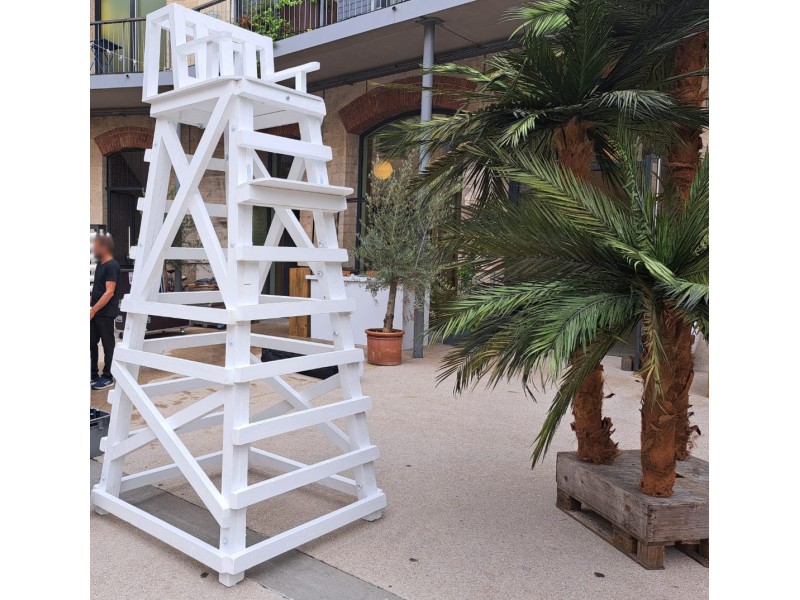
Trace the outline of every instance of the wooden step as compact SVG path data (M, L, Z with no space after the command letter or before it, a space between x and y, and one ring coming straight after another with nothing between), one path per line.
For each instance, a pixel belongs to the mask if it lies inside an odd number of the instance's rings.
M319 210L327 212L340 212L346 210L346 198L354 193L352 188L317 184L300 181L275 178L265 178L254 180L239 186L238 203L260 206L283 207L302 210Z

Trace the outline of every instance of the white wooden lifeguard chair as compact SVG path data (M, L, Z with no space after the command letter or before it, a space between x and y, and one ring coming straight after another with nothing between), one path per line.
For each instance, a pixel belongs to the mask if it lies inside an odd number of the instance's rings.
M359 519L376 520L387 503L384 493L377 487L373 464L379 449L370 443L365 414L372 402L362 394L360 376L363 351L354 346L350 317L355 304L346 298L341 267L348 253L338 247L334 216L345 208L351 189L329 185L326 163L333 156L320 137L325 101L306 92L306 74L319 68L318 62L275 73L271 39L173 4L147 15L143 95L156 122L145 198L141 199L142 219L131 292L121 303L128 320L111 369L117 385L109 394L112 410L101 479L92 492L92 501L99 514L112 513L219 572L221 582L229 587L243 579L245 570ZM247 507L315 482L354 496L350 504L253 545L245 545ZM122 493L182 475L220 526L219 545L211 545L123 500ZM260 440L309 427L317 428L335 445L338 456L313 464L305 464L250 446ZM303 299L260 294L272 262L307 263L320 279L322 299ZM252 333L253 320L329 314L334 337L332 345ZM207 259L220 291L158 293L165 259ZM144 339L148 314L224 324L226 331L148 340ZM130 475L122 472L126 456L157 439L174 463ZM201 456L192 456L179 434L222 425L222 450ZM154 399L167 394L209 388L215 391L167 418L159 412ZM225 366L216 366L161 354L168 350L224 345ZM226 204L206 204L199 191L200 180L208 170L225 172ZM339 373L298 392L282 376L304 370L335 366ZM258 414L250 415L251 382L264 381L282 400ZM275 215L263 246L252 244L253 206L273 207ZM256 154L256 149L295 157L287 179L273 177ZM171 245L186 214L191 214L201 242L201 248L178 248ZM184 152L177 131L180 123L205 130L193 156ZM159 94L158 78L163 52L170 52L175 89ZM285 350L302 356L264 363L251 353L251 347ZM138 383L139 367L152 367L181 377L146 384ZM263 129L298 124L300 141L257 132ZM316 245L297 220L293 210L311 211L315 227ZM250 464L280 473L257 483L247 483ZM210 217L227 217L227 242L222 245ZM203 467L221 467L221 490L214 485ZM134 407L147 426L132 432L130 424ZM340 389L339 399L322 405L319 396ZM176 197L168 201L171 169L178 183ZM290 235L297 247L278 247L284 231ZM224 158L212 157L220 139L224 140ZM331 422L345 418L345 431ZM292 79L294 88L280 84ZM351 470L353 479L339 475Z

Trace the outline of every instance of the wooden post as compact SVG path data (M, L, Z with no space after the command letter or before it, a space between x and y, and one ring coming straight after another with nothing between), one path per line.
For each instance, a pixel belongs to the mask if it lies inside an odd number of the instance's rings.
M289 283L289 294L294 297L311 298L310 283L306 276L311 275L311 269L307 267L290 268ZM310 316L289 317L289 334L293 336L306 338L310 338Z

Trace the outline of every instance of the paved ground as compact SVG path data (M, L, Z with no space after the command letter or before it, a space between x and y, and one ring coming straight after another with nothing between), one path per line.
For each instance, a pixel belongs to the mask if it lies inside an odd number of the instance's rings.
M376 589L407 600L562 599L693 599L707 597L708 571L681 553L668 548L664 571L646 571L555 507L555 452L574 449L574 438L565 421L544 464L530 470L531 444L551 398L543 393L535 403L525 396L516 382L454 398L448 382L434 388L437 365L446 347L435 347L421 360L408 360L400 367L366 367L362 384L376 405L369 415L371 436L383 453L376 467L380 485L387 494L389 505L379 522L359 522L300 548L301 552L334 568L344 578L341 599L372 598ZM287 598L306 600L291 580L319 570L306 561L296 568L250 573L245 581L228 591L201 565L111 517L92 516L92 578L94 598L129 597ZM248 524L255 534L269 536L343 504L339 493L314 486L250 509ZM621 448L638 448L640 386L629 372L619 371L619 358L608 357L604 363L608 392L615 394L606 401L606 412L614 420ZM306 462L330 456L332 447L319 433L307 430L257 445ZM154 443L126 462L126 470L132 472L166 463L166 456ZM693 395L695 419L704 433L694 454L708 458L708 398ZM183 435L193 453L208 452L219 443L219 435L213 431ZM201 504L189 487L175 479L160 486L170 501L179 498L194 504ZM160 407L166 415L179 409L203 391L161 398ZM264 385L255 386L254 411L276 400ZM292 375L292 383L300 387L314 381ZM103 405L104 396L95 392L92 405Z

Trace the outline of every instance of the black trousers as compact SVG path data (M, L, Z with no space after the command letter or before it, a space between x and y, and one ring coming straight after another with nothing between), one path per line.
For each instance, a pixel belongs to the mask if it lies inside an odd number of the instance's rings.
M92 378L96 378L99 373L98 364L99 358L98 343L102 341L104 354L104 365L102 373L104 377L111 377L111 367L115 345L114 319L111 317L106 317L97 315L90 322L91 369L91 374Z

